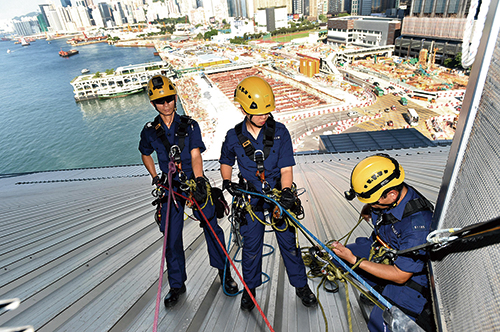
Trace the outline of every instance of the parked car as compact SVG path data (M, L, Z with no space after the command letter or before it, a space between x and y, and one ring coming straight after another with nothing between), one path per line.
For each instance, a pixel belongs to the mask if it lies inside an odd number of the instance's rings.
M394 124L392 120L388 120L390 121L387 121L386 125L387 123L387 126L393 127L394 125Z
M350 117L351 117L359 115L359 113L355 111L351 111L346 114Z
M377 82L373 82L374 87L375 86L379 86L379 83Z

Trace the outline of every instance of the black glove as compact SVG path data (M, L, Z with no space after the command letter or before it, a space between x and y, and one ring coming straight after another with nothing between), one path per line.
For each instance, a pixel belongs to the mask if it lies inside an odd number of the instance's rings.
M152 185L157 185L161 183L161 180L159 176L157 174L154 178L153 176L152 183Z
M290 210L293 206L296 200L296 196L292 193L291 188L286 187L282 189L280 201L279 202L283 209L288 210Z
M193 194L194 199L200 204L204 203L206 201L207 197L207 186L206 181L204 177L197 177L195 181L196 181L196 188Z
M223 180L223 186L222 184L223 189L227 190L232 196L238 195L240 193L236 190L239 189L239 185L236 183L229 180Z

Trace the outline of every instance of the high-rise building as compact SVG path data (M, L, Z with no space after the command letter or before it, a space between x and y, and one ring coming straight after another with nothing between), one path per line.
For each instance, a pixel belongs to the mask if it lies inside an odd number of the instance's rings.
M459 0L455 1L445 0L414 0L412 3L409 16L404 18L401 35L395 42L395 54L402 57L418 57L422 49L426 49L428 53L433 55L435 63L442 65L447 58L453 58L461 51L462 47L463 34L470 0Z
M247 1L245 0L227 0L228 11L228 15L231 17L244 17L248 18L249 17L247 13Z
M48 30L48 25L44 17L44 15L40 14L36 16L41 32L47 32Z
M50 25L49 21L47 17L46 11L50 10L50 5L46 4L43 4L39 5L40 10L43 17L46 23L46 26L49 27Z
M411 5L410 14L409 16L428 17L444 17L442 18L451 17L462 18L466 17L470 3L470 0L457 0L453 1L447 0L413 0Z

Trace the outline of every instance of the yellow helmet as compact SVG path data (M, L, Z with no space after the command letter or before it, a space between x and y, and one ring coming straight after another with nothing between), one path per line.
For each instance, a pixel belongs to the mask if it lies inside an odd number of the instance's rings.
M176 90L173 84L170 79L162 75L156 75L151 78L148 83L148 92L149 100L151 101L165 97L177 94Z
M352 200L356 195L362 203L376 203L380 198L385 190L397 186L403 182L405 177L405 173L403 169L395 159L386 154L377 154L366 158L356 165L351 174L351 190L345 193L347 199Z
M234 93L234 101L237 101L243 108L246 113L253 115L258 115L270 113L275 109L275 98L271 86L262 78L255 76L251 76L242 80L238 85Z

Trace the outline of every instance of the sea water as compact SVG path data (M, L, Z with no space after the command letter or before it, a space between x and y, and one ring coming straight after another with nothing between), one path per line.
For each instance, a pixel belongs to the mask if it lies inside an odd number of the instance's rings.
M65 39L47 41L42 39L24 47L13 42L0 42L0 174L104 166L128 165L142 163L138 149L139 135L145 123L154 119L156 112L148 101L146 92L121 98L76 102L70 81L81 73L82 69L87 68L93 73L128 65L161 60L153 54L154 48L127 48L111 46L106 43L101 43L76 47L67 44ZM61 49L66 51L73 48L80 53L65 59L57 54Z

